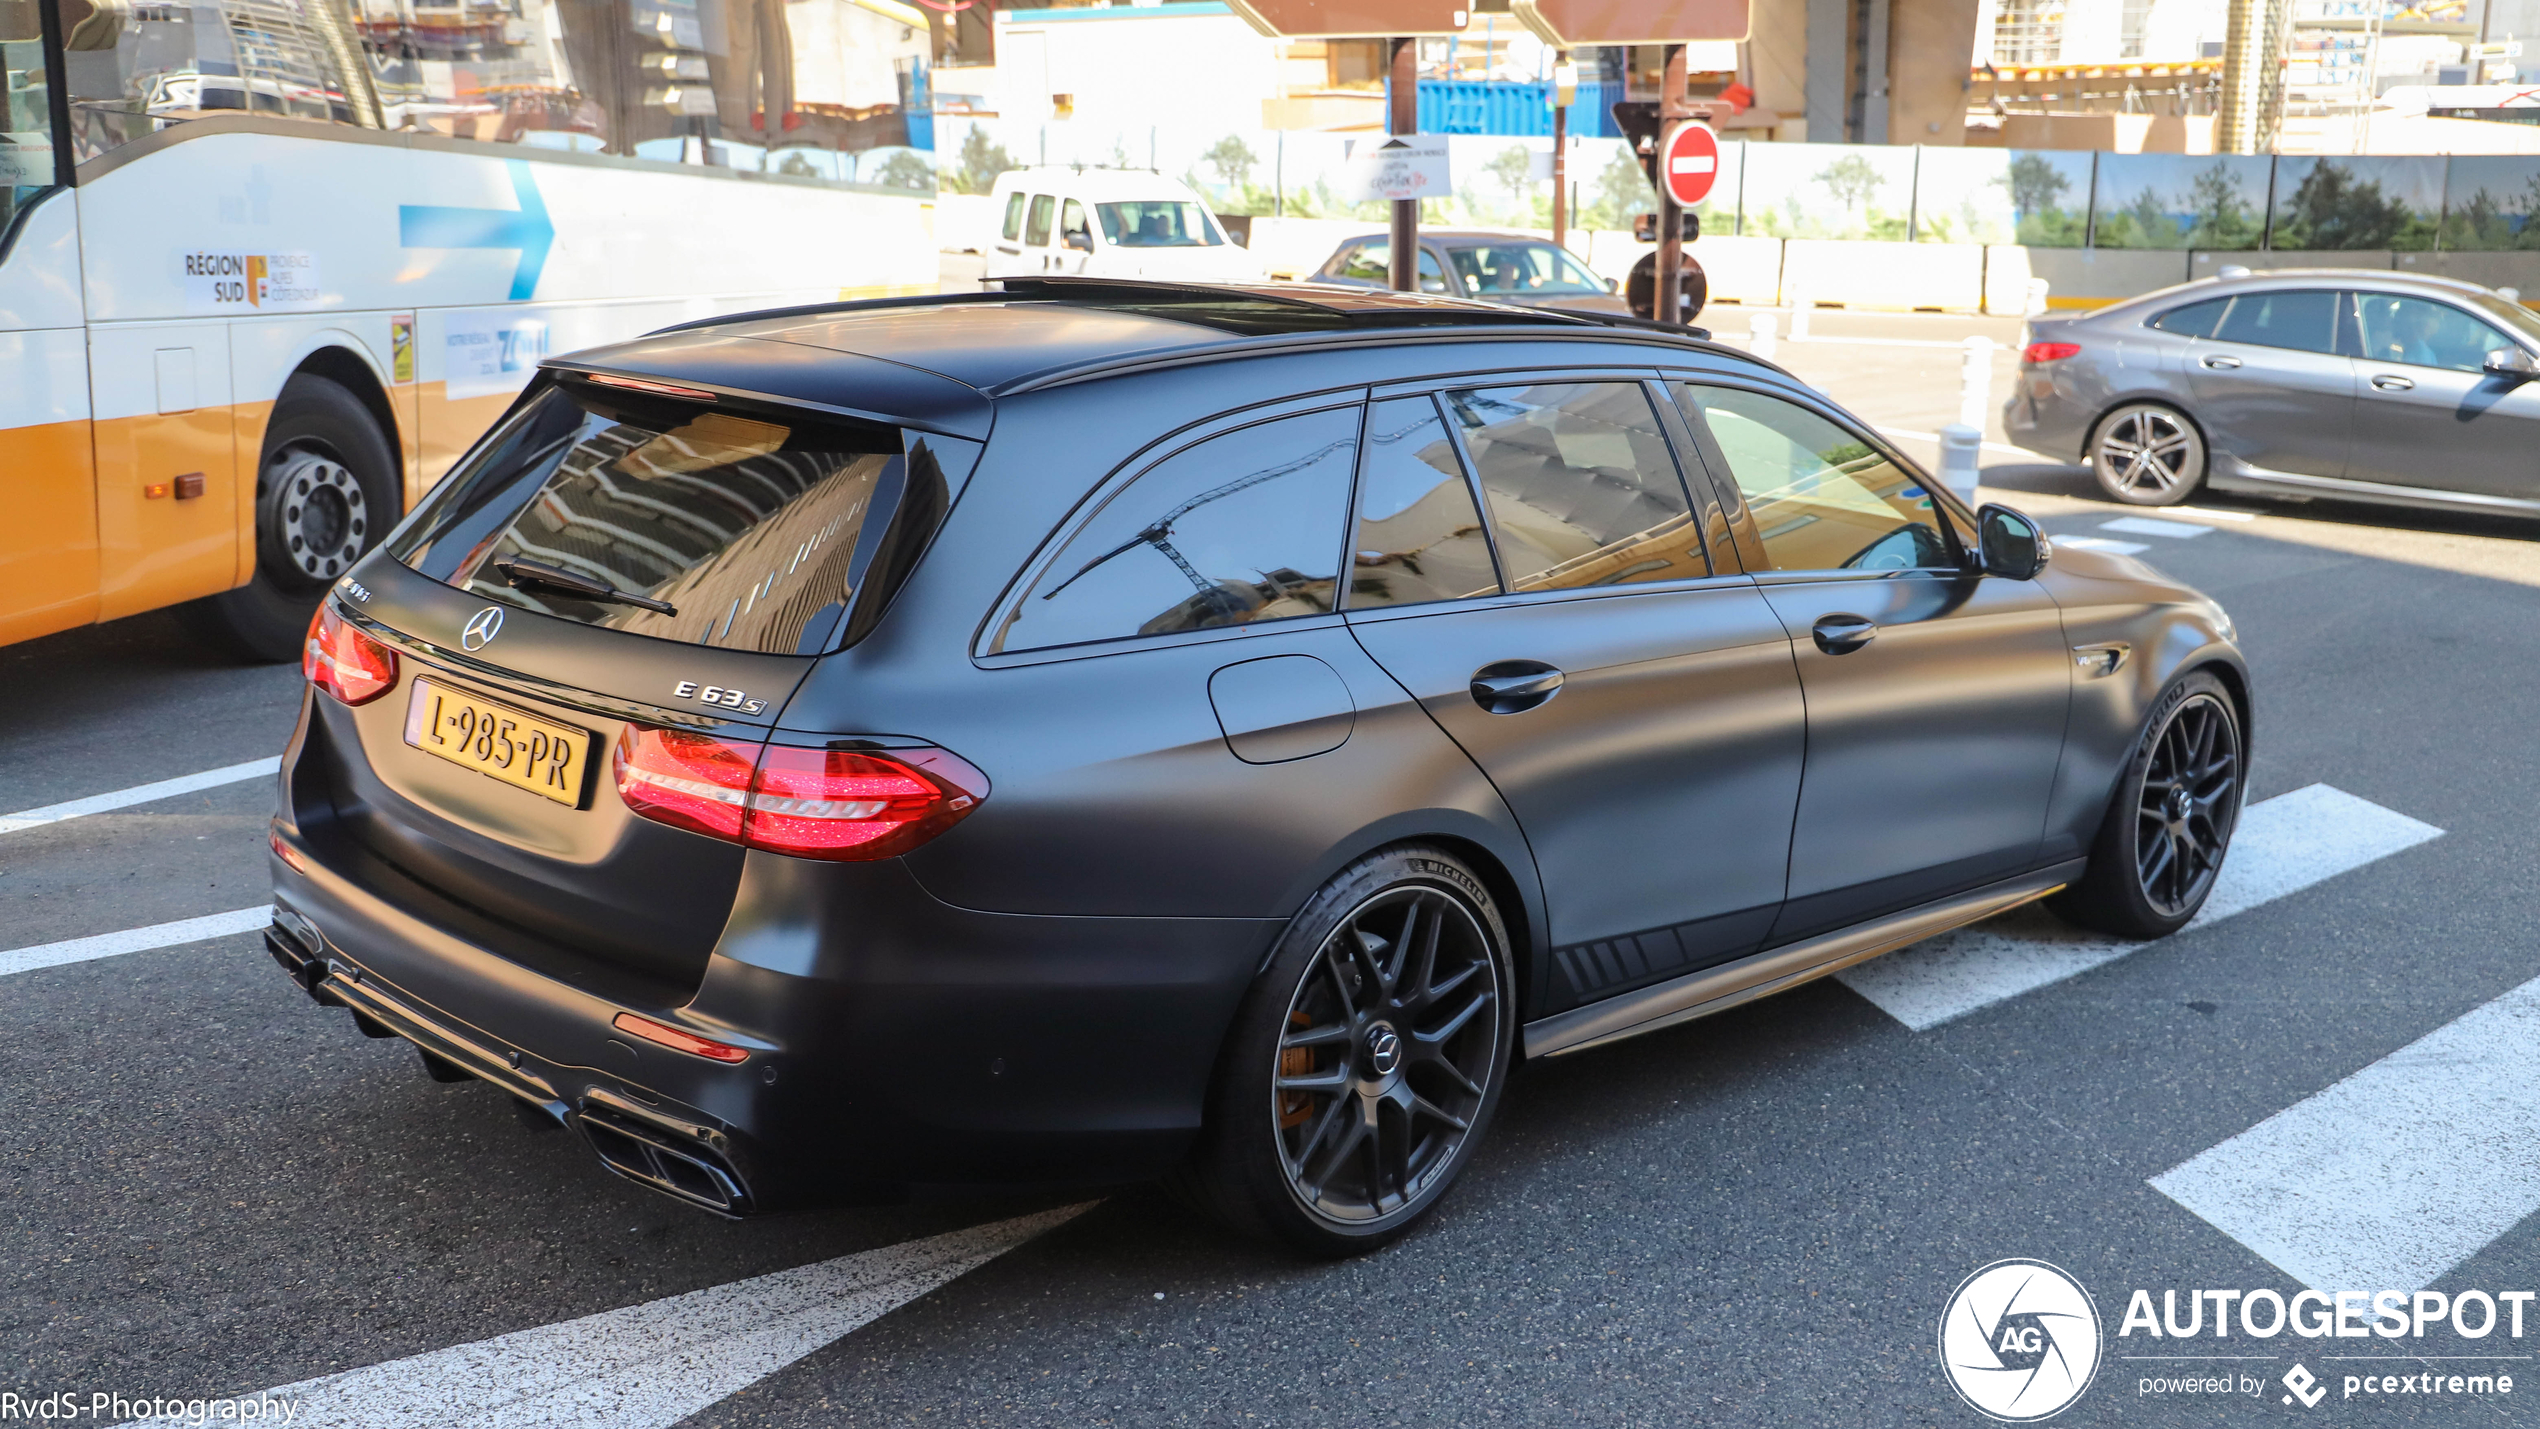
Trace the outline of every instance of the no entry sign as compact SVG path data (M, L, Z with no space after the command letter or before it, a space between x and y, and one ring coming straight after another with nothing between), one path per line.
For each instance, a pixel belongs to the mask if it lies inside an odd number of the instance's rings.
M1660 177L1678 206L1690 209L1700 204L1710 193L1719 169L1718 135L1707 125L1698 121L1685 121L1667 133L1660 147Z

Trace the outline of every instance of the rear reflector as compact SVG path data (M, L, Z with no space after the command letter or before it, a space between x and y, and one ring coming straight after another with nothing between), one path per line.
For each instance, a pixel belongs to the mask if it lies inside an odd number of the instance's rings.
M330 598L322 600L310 626L304 649L303 670L309 683L348 705L361 705L385 693L396 684L398 664L395 652L342 619Z
M2079 344L2064 342L2032 342L2025 347L2020 359L2023 364L2042 364L2061 360L2075 356L2082 350Z
M752 847L799 857L843 861L883 860L910 851L966 817L988 795L988 780L973 766L940 748L834 749L733 742L687 731L629 724L621 735L615 757L616 784L627 807L639 816Z
M711 1040L678 1028L629 1013L619 1013L612 1023L617 1029L635 1037L683 1052L725 1063L739 1063L746 1060L750 1053L746 1049Z

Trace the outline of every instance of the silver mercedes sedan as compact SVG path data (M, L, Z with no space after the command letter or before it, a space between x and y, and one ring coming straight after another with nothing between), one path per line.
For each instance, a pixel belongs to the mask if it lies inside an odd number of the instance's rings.
M2151 507L2182 502L2201 487L2277 495L2334 497L2503 514L2540 515L2540 319L2506 293L2464 282L2375 270L2281 270L2257 275L2226 268L2226 276L2187 283L2084 314L2031 319L2004 425L2013 440L2044 454L2075 453L2114 500Z

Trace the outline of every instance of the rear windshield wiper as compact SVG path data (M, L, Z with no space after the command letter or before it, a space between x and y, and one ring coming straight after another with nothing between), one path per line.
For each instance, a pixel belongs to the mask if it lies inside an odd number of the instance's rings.
M522 556L510 555L496 558L492 563L514 589L533 584L547 587L597 602L623 604L674 617L679 613L673 604L617 588L605 581Z

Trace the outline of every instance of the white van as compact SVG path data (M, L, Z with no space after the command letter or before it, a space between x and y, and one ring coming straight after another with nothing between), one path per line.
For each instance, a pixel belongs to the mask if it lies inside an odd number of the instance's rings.
M996 179L992 198L996 229L983 249L985 279L1059 274L1186 281L1259 282L1267 277L1260 263L1245 248L1232 243L1204 200L1187 185L1152 172L1049 166L1008 171Z

